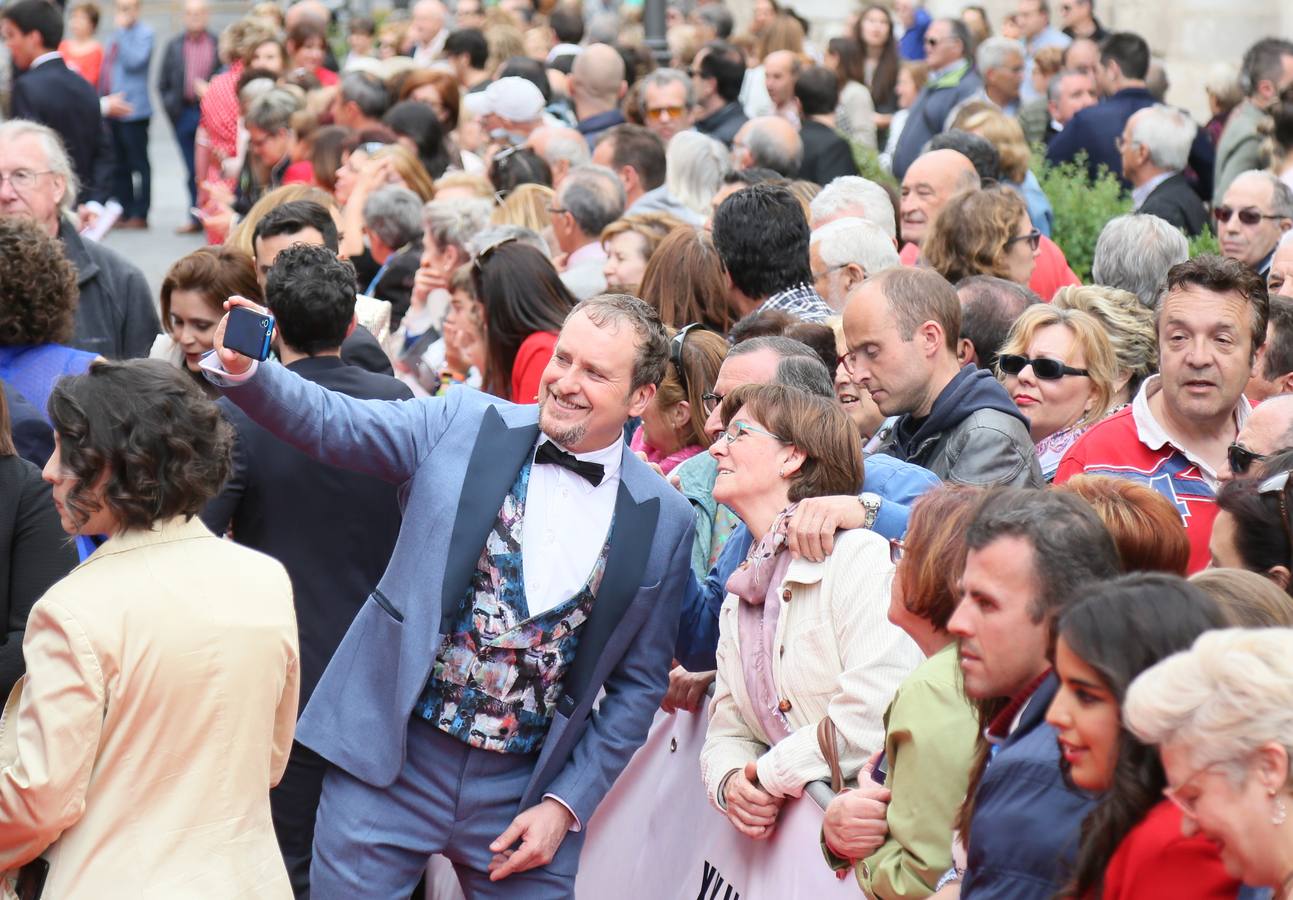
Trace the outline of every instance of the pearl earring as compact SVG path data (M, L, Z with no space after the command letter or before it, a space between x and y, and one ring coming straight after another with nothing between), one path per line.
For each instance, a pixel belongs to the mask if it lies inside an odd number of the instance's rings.
M1287 810L1285 805L1281 799L1273 796L1274 804L1274 811L1271 817L1271 823L1275 826L1280 826L1284 824L1287 818Z

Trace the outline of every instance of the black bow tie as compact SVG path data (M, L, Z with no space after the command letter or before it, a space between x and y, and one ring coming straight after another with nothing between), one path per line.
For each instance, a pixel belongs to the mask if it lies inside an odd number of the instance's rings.
M595 487L601 484L604 473L604 465L597 463L579 460L573 455L562 450L550 441L545 441L537 448L534 458L535 464L552 464L566 469L583 478Z

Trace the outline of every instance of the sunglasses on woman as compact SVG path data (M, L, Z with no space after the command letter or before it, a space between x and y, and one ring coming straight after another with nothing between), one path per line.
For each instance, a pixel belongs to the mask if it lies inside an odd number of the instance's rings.
M1036 228L1026 234L1013 236L1004 243L1007 248L1019 241L1027 241L1031 251L1036 252L1039 248L1042 234Z
M1012 354L1005 354L998 357L998 365L1003 373L1018 376L1026 366L1031 366L1036 377L1042 380L1058 380L1068 375L1079 376L1089 376L1089 370L1070 367L1057 360L1046 358L1029 358L1022 355Z
M1264 214L1255 208L1249 207L1237 210L1225 205L1214 208L1213 217L1222 224L1228 223L1233 215L1237 215L1241 224L1249 226L1256 225L1264 219L1280 219L1284 217L1278 215Z
M1231 443L1227 449L1227 460L1232 473L1236 475L1243 475L1247 474L1253 463L1267 458L1265 454L1259 454L1237 443Z

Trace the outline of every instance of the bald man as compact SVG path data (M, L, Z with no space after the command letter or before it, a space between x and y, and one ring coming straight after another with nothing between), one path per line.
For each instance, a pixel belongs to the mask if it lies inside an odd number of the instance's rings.
M444 26L448 11L440 0L419 0L411 9L410 37L413 42L413 58L421 67L429 66L440 57L449 32Z
M184 6L184 30L166 44L159 71L158 92L180 148L186 171L186 185L190 198L189 209L197 207L197 184L195 168L195 144L200 115L200 102L210 79L219 64L216 35L208 29L209 9L206 0L187 0ZM176 233L185 234L202 232L202 225L192 216Z
M624 62L618 51L606 44L596 43L587 47L575 60L569 81L570 94L574 102L579 132L583 134L591 150L604 132L626 121L619 107L620 102L627 90Z
M781 116L765 116L748 121L738 131L732 143L732 162L736 169L767 168L791 180L797 176L802 162L803 148L798 129Z
M952 197L963 191L980 189L980 178L971 161L961 153L951 149L943 149L928 152L920 156L909 166L902 181L900 214L902 239L907 242L900 255L904 264L913 265L919 256L919 250L934 219Z
M1293 394L1280 394L1265 400L1253 409L1235 439L1234 447L1228 452L1229 478L1255 474L1255 463L1282 450L1293 448Z
M798 55L788 50L779 50L768 54L764 59L765 86L777 114L797 126L799 122L799 118L795 95L796 80L801 70L802 63Z

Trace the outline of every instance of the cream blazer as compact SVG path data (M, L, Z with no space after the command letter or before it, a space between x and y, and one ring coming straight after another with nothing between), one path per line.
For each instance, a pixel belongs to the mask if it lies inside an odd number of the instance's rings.
M852 781L870 754L884 746L883 716L900 683L925 659L907 633L887 620L893 570L887 540L870 531L858 529L837 533L833 552L822 564L800 559L792 561L777 592L787 598L778 619L773 656L773 678L793 734L773 747L759 725L743 676L737 624L738 598L729 593L720 611L716 687L700 764L710 800L719 807L718 793L728 775L756 759L760 786L775 796L800 796L807 783L829 777L829 769L817 742L816 725L828 713L838 728L840 762L846 781Z
M112 538L34 604L23 645L27 673L13 690L22 692L1 725L0 745L9 749L0 772L0 870L12 870L39 855L50 863L45 900L289 898L293 897L272 826L268 791L281 778L292 743L298 702L298 638L289 579L283 567L271 558L214 537L198 519L176 518L151 531L134 531Z

